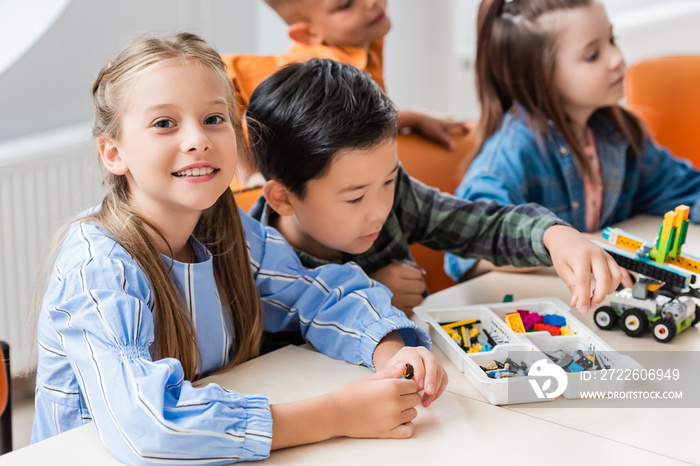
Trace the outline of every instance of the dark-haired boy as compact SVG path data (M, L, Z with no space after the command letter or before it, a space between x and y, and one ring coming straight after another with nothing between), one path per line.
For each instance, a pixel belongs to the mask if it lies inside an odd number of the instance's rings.
M354 67L330 60L314 59L307 62L287 65L260 84L252 94L246 116L250 145L258 168L266 179L263 196L250 211L251 216L278 229L295 249L305 266L312 267L331 262L355 262L371 276L390 288L394 294L392 304L410 314L412 308L420 302L424 286L420 272L402 263L412 260L409 245L415 243L461 256L485 259L497 265L534 266L553 265L572 291L572 301L583 312L596 305L621 282L622 271L612 258L541 206L530 204L515 206L499 206L495 203L466 201L426 186L405 174L396 156L396 108L368 74ZM596 280L596 288L591 299L591 272Z

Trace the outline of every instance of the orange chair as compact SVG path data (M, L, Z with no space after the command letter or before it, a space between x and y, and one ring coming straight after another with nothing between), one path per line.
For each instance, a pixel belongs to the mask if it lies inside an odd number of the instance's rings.
M0 362L3 362L0 366L0 455L12 451L12 423L10 398L11 394L10 377L9 346L4 341L0 341Z
M475 127L470 124L470 132L466 135L459 138L455 151L450 151L415 134L401 134L398 139L398 156L408 174L428 185L433 186L444 192L453 193L459 185L468 165L468 158L474 146ZM430 249L418 244L411 245L411 251L417 263L426 271L425 280L428 289L432 294L456 284L453 280L445 274L443 267L444 253Z
M690 160L696 168L700 168L700 85L700 56L670 56L640 61L629 68L626 80L627 94L627 107L642 119L646 124L652 137L660 144L669 148L672 153Z
M248 212L255 202L263 193L262 187L258 187L239 189L233 189L233 185L232 188L234 196L236 201L237 205L245 211Z

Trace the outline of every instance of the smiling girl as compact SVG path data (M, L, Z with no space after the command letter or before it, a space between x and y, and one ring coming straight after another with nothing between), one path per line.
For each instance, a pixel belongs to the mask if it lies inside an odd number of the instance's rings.
M168 39L148 39L132 44L101 70L93 86L95 117L94 133L107 177L108 192L101 205L70 224L50 273L38 323L39 362L32 441L42 440L93 420L108 450L124 463L221 464L268 457L270 450L342 436L401 438L412 435L417 403L427 405L441 394L448 382L443 368L425 347L404 347L404 343L427 345L427 335L389 305L389 294L354 266L333 266L310 270L303 268L288 244L274 230L263 228L237 208L229 186L235 171L237 151L245 148L236 114L232 87L219 55L196 35L180 34ZM341 387L326 396L271 406L263 395L244 395L213 384L195 388L191 382L257 356L263 328L268 331L297 330L320 351L336 358L377 368L380 372ZM415 368L414 380L399 379L407 362Z

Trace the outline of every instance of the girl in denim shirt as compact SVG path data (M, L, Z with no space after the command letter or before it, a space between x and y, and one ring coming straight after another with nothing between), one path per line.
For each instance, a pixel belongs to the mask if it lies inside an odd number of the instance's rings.
M690 221L700 224L700 171L657 145L646 132L639 119L618 104L624 93L625 63L602 2L595 0L483 0L479 12L476 69L482 115L478 125L479 140L475 149L476 157L455 194L469 200L492 199L501 204L540 203L581 231L592 232L639 214L662 215L682 203L690 206ZM463 279L491 265L485 264L473 269L474 261L447 255L445 268L453 279Z

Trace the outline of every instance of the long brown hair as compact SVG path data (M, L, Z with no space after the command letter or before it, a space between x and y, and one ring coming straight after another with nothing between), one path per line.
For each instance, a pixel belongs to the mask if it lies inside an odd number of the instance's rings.
M170 276L170 271L162 259L149 234L149 230L165 239L156 226L131 209L127 177L107 173L105 177L107 192L99 211L84 219L96 221L129 252L143 270L151 285L154 294L155 354L156 359L175 357L181 362L187 379L196 379L200 356L193 324L185 305ZM258 355L262 329L262 315L260 299L252 275L242 224L232 192L228 187L213 206L203 211L194 233L195 237L205 245L213 255L215 275L222 302L228 310L234 331L235 356L227 367L243 362ZM211 70L226 86L230 117L236 133L238 151L247 150L247 145L243 139L231 84L219 54L195 34L181 33L169 38L148 38L134 43L124 49L100 71L92 87L95 118L92 136L119 138L120 124L125 98L135 79L155 65L171 62L193 63Z
M517 103L526 114L530 125L534 127L541 141L550 134L549 120L561 132L584 173L591 173L590 164L584 156L582 144L575 136L562 104L554 82L557 31L541 26L537 21L542 15L559 10L583 7L591 4L593 0L489 0L483 0L479 6L477 29L476 74L478 98L481 108L481 115L477 129L477 139L474 156L481 151L486 140L498 130L505 112ZM598 110L608 116L615 128L622 133L637 154L643 147L645 132L639 119L618 104Z

